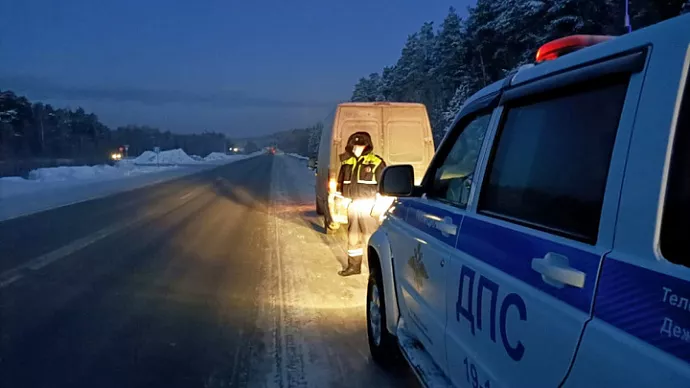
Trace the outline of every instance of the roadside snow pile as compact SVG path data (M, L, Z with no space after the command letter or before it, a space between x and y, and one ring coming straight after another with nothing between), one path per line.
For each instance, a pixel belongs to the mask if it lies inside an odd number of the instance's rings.
M294 153L290 153L287 155L300 159L305 160L309 160L309 157L304 156L299 154Z
M188 155L181 149L175 149L171 150L161 151L158 155L151 151L146 151L135 159L135 164L169 164L173 165L178 164L196 164L198 162Z
M233 159L235 159L238 157L235 155L228 155L224 153L220 152L211 152L211 153L207 155L204 159L204 161L221 161Z
M28 176L28 180L47 182L53 182L75 180L96 179L96 178L117 176L122 174L122 171L116 167L108 165L97 165L95 166L65 166L49 168L41 168L31 171Z
M190 157L196 161L203 161L203 158L201 156L195 155L190 155Z
M134 163L137 164L155 163L156 161L156 155L157 154L152 151L144 151L140 156L134 159Z
M175 166L136 166L129 160L121 160L114 166L107 165L85 166L65 166L35 169L29 172L28 179L20 177L0 177L0 199L30 194L39 194L44 193L49 197L58 190L64 190L69 189L78 194L82 192L86 193L105 182L121 182L134 177L147 175L158 176L162 173L174 172L181 169ZM73 190L78 186L80 190ZM53 201L58 199L50 199Z

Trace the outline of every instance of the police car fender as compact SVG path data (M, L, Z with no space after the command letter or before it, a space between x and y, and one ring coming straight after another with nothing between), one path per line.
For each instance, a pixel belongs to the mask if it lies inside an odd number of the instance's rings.
M395 282L394 278L390 244L387 234L383 228L380 228L370 237L368 245L369 259L373 250L378 258L382 280L384 293L386 313L386 322L387 330L394 336L397 330L397 325L399 317L399 312L395 287ZM371 260L369 262L369 269L372 265Z

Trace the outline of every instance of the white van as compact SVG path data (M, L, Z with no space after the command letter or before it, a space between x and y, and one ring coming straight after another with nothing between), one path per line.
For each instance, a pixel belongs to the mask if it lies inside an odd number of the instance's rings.
M416 103L372 102L364 103L352 102L339 104L336 109L332 125L324 127L319 147L315 195L317 213L324 216L324 228L327 233L339 227L339 223L332 221L346 219L346 214L330 214L328 202L329 193L336 191L336 181L340 166L339 155L344 152L348 137L357 131L367 131L371 137L374 145L374 153L382 157L387 164L408 164L414 166L415 180L419 184L434 153L434 144L429 120L425 105Z

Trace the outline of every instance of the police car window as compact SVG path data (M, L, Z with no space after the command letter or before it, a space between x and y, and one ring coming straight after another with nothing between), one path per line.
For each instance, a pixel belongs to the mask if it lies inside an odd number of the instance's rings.
M478 211L585 242L594 243L597 237L606 181L619 120L623 105L628 82L627 78L579 85L578 89L562 90L526 104L507 107L505 119L499 133L480 198Z
M435 171L433 182L427 196L432 198L444 200L460 206L466 206L473 174L491 115L485 114L475 118L464 127L444 160Z
M672 262L690 267L690 245L687 241L690 234L690 155L688 151L690 147L690 79L686 84L677 122L672 154L660 235L660 247L662 255L667 259Z

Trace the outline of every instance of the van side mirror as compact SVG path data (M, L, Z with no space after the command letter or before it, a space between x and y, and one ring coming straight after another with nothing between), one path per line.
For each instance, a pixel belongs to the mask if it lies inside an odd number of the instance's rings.
M401 197L406 197L411 196L415 193L414 180L414 168L410 165L392 165L394 166L389 166L384 169L379 187L379 193L384 196Z
M313 170L317 168L317 161L315 158L311 157L310 157L308 161L308 168Z

